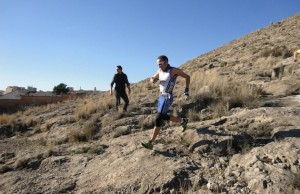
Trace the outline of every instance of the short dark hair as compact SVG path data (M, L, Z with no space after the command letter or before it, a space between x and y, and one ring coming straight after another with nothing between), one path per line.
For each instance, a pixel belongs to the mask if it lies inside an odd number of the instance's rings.
M164 55L160 55L157 59L161 59L160 60L168 62L168 57Z
M122 66L118 65L117 68L117 69L121 69L122 71Z

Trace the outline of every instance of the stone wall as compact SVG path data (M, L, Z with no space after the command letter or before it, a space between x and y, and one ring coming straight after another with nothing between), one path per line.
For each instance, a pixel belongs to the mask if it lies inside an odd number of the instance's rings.
M25 108L28 107L43 105L54 103L76 97L74 95L70 96L71 95L67 95L65 96L21 96L21 99L0 99L0 114L3 113L12 113Z

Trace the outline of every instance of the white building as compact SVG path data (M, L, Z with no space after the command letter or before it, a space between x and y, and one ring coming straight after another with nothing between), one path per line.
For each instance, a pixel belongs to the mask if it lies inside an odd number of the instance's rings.
M17 91L21 92L25 92L25 90L26 92L25 87L12 86L8 86L5 91L4 94L6 94Z
M28 86L26 90L25 87L12 86L8 86L6 89L6 92L5 90L4 94L8 94L9 93L18 91L20 93L33 93L37 92L37 88L31 87L33 86Z

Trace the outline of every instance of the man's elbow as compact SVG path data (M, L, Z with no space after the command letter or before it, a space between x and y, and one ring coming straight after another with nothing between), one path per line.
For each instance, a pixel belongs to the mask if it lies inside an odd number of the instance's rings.
M190 80L190 76L188 75L186 75L186 80Z

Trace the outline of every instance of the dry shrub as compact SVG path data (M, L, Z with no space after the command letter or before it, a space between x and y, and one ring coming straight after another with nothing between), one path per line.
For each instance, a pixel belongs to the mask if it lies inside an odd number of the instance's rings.
M139 83L135 84L135 86L132 90L132 92L137 93L144 94L148 92L150 90L155 89L157 88L157 84L150 83L150 80L148 79L146 80L145 80Z
M279 57L283 59L293 56L293 54L291 50L290 50L285 46L276 46L278 47L271 48L267 48L263 49L260 53L260 57L266 57L264 58L272 56L273 57Z
M205 86L209 86L210 90L211 88L210 93L214 91L216 87L217 88L222 88L222 86L224 83L224 81L222 81L217 71L216 70L208 71L204 71L200 70L195 72L191 75L191 82L190 95L196 95L200 92L202 92L202 91Z
M105 149L109 146L98 144L92 144L90 145L84 145L77 147L74 151L75 154L82 154L84 153L95 154L99 155L105 152Z
M26 157L22 157L17 159L14 164L14 169L22 169L26 167L30 159L28 156Z
M130 128L126 126L121 126L123 127L118 127L115 131L113 137L115 138L125 135L129 135L131 132Z
M135 83L133 87L132 85L132 89L131 93L134 95L129 95L130 104L129 108L136 105L143 101L143 99L149 99L150 96L151 98L154 93L152 92L156 92L158 87L158 83L155 84L151 83L150 82L148 78L147 80L145 80L136 84Z
M84 104L79 105L76 112L76 117L79 119L87 119L92 115L90 114L96 113L97 109L97 105L98 106L92 99L87 99L87 100L82 103Z
M59 125L62 125L74 123L76 122L76 118L73 116L67 116L57 121L58 126Z
M189 111L188 109L188 114L187 116L190 122L194 122L199 121L201 120L201 116L200 112L195 109L190 109Z
M86 123L84 127L83 133L85 136L87 141L91 141L93 140L96 133L98 132L99 128L97 124L97 119L92 119L92 120Z
M47 121L45 125L45 130L48 131L49 131L54 123L51 123Z
M130 112L133 112L129 110L130 111L125 112L121 112L113 111L109 112L108 114L103 117L102 116L101 124L102 122L102 126L103 128L107 127L110 127L114 121L124 118L125 118L130 116ZM132 106L130 109L132 110Z
M50 157L54 154L54 150L55 144L53 141L50 141L47 146L47 149L45 153L44 154L45 159L46 158ZM47 145L47 142L46 143Z
M198 71L192 74L191 79L192 87L191 92L190 92L192 96L196 95L199 93L209 93L211 97L217 98L218 97L226 92L226 88L228 84L228 80L226 78L220 77L219 73L215 70L211 70L213 71L205 71L207 72L202 71ZM193 93L195 92L196 94Z
M254 85L238 85L237 88L236 92L232 94L233 98L231 99L236 99L238 100L240 105L241 105L241 107L255 108L258 106L258 102L263 91L262 92L261 88L257 87ZM240 106L234 106L234 105L231 101L230 107L229 105L230 110L231 108L240 107Z
M14 129L14 131L25 131L29 128L38 125L37 127L39 127L40 122L37 121L33 116L29 114L29 112L20 112L20 111L18 112L10 115L8 114L4 114L0 115L0 125L7 125Z
M72 129L68 130L67 134L68 142L74 143L79 142L83 142L92 141L94 136L95 132L94 128L90 127L90 125L88 124L82 129Z
M114 107L114 98L112 98L112 96L107 93L102 93L104 94L100 94L96 102L97 102L98 106L98 110L102 111L102 113L106 113L107 111L113 107Z
M80 130L81 129L70 129L67 133L68 141L72 143L74 143L79 142L83 140L83 136Z
M22 122L23 126L27 127L31 127L36 125L37 123L32 116L29 116L25 118Z
M254 86L230 81L226 78L220 76L216 69L209 71L198 71L193 73L191 77L192 88L190 93L192 101L197 101L201 100L205 103L207 103L205 107L209 106L213 113L214 117L218 117L228 115L231 108L240 107L245 107L252 108L256 107L261 93L260 89ZM189 118L196 121L202 118L199 115L197 107L194 107L194 111L191 106L188 114Z
M42 124L38 123L34 126L33 133L34 134L41 133L42 132L41 125Z
M113 102L111 96L110 97L108 93L103 93L98 96L98 98L94 96L89 96L86 98L78 105L76 113L76 118L81 119L89 119L91 115L97 112L100 112L101 114L105 114L109 109L113 107Z
M260 89L250 85L240 85L236 83L232 83L231 85L228 85L220 90L219 93L219 97L215 99L211 106L212 111L215 118L227 115L229 114L229 110L233 108L240 107L244 107L253 108L257 107L258 101L260 97Z
M0 125L8 125L12 126L14 122L15 121L17 116L15 115L17 114L10 115L6 114L2 114L1 116L0 114Z
M260 66L260 69L264 69L268 68L266 69L270 68L280 66L282 62L283 61L277 58L275 58L271 56L270 56L266 58L265 57L259 58L256 60L255 65L256 63L259 68Z
M46 146L47 145L47 141L46 138L43 137L36 140L37 145Z
M146 116L145 115L143 116L139 119L139 127L143 129L147 129L152 128L154 127L155 119L155 115L152 115Z
M211 107L213 114L213 118L218 118L229 114L228 105L229 104L223 101L218 101L214 102L211 106Z

